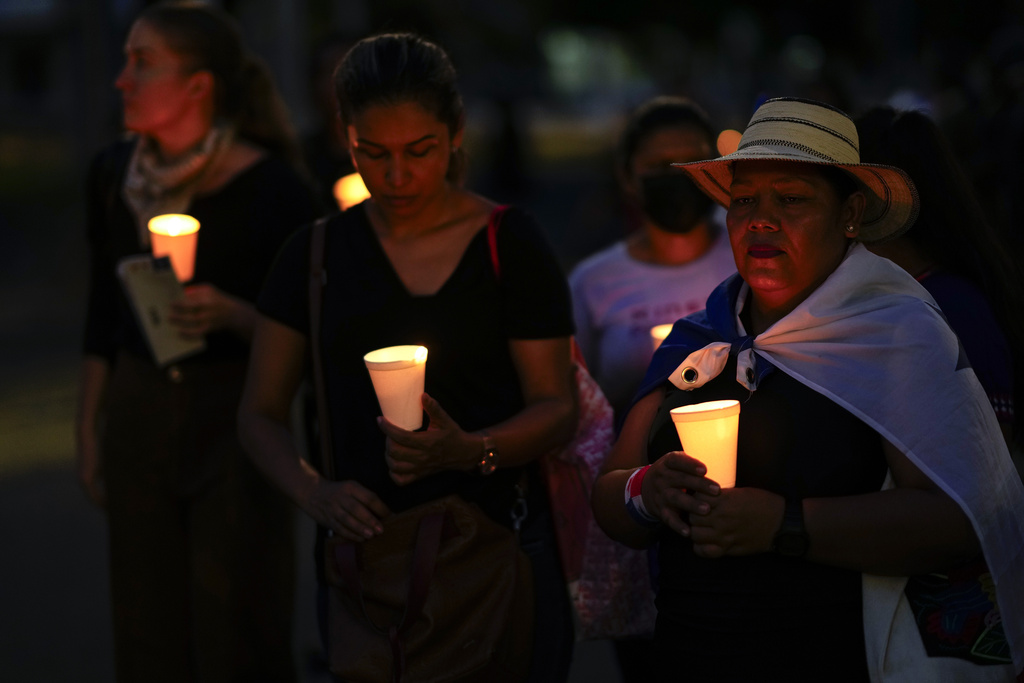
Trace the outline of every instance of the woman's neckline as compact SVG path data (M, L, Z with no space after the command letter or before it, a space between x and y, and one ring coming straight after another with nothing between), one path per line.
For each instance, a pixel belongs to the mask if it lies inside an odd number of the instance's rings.
M367 211L367 206L365 202L350 210L357 209L363 211L363 221L367 239L371 241L376 252L386 265L389 275L394 281L405 297L416 300L428 300L440 296L449 288L464 265L470 252L474 250L474 245L477 241L485 238L488 222L486 220L482 226L477 226L463 247L455 264L451 271L447 276L433 292L419 293L412 291L402 278L385 248L381 237L374 228Z

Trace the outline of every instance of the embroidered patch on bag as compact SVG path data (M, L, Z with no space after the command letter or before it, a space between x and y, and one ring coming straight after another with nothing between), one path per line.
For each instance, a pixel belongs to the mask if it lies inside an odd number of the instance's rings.
M981 665L1000 665L1011 663L1011 655L996 601L994 584L984 560L979 559L948 572L910 577L904 591L914 616L926 650L930 657L956 657Z

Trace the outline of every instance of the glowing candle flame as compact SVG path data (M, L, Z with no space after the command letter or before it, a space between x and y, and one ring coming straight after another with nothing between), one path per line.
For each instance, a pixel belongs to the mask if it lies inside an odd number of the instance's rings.
M716 482L723 488L735 488L738 429L740 405L737 400L719 400L678 407L670 410L670 414L679 436L682 447L686 454L702 462L707 469L706 477Z
M148 224L154 257L168 256L179 282L187 282L193 278L197 237L200 224L194 217L182 214L163 214L150 219Z
M350 207L355 205L370 197L370 194L365 185L361 177L358 173L352 173L341 178L336 182L333 188L333 194L338 204L342 211L346 210Z
M660 346L663 341L671 331L674 324L671 323L667 324L663 324L652 327L650 332L654 349L656 351Z
M425 368L428 352L427 347L410 345L381 348L367 353L364 357L383 415L391 422L404 429L412 431L421 428L423 413L421 399L424 390Z
M720 156L724 156L732 153L737 150L742 135L739 131L731 129L727 129L720 132L717 141L716 147Z

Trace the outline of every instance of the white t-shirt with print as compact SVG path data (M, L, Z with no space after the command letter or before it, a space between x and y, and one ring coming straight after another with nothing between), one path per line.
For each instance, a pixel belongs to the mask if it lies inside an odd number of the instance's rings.
M572 294L577 338L590 370L616 411L616 418L627 408L645 373L653 352L650 330L655 325L670 323L704 308L706 300L715 287L737 270L725 229L716 227L716 237L710 249L697 260L676 267L639 262L630 256L625 242L621 241L587 258L574 268L569 279Z

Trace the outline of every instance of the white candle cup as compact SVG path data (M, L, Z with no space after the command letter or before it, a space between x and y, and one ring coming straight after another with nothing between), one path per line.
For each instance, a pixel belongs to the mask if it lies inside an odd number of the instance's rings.
M418 429L422 426L423 414L421 398L424 391L425 365L427 358L427 350L424 346L405 345L383 348L367 353L364 358L384 417L397 426L410 431Z
M193 277L196 251L197 235L200 226L199 221L190 216L182 214L166 214L152 217L148 224L152 247L152 253L154 257L168 256L178 280L183 283L190 281Z
M333 187L333 195L338 204L340 209L344 211L370 197L370 194L363 181L359 173L352 173L338 179Z
M672 408L670 413L684 451L690 456L702 462L707 468L706 477L716 482L723 488L735 488L736 480L737 442L740 405L738 400L719 400Z
M668 324L663 324L652 327L650 331L654 351L657 351L661 344L671 331L674 324L670 323Z

